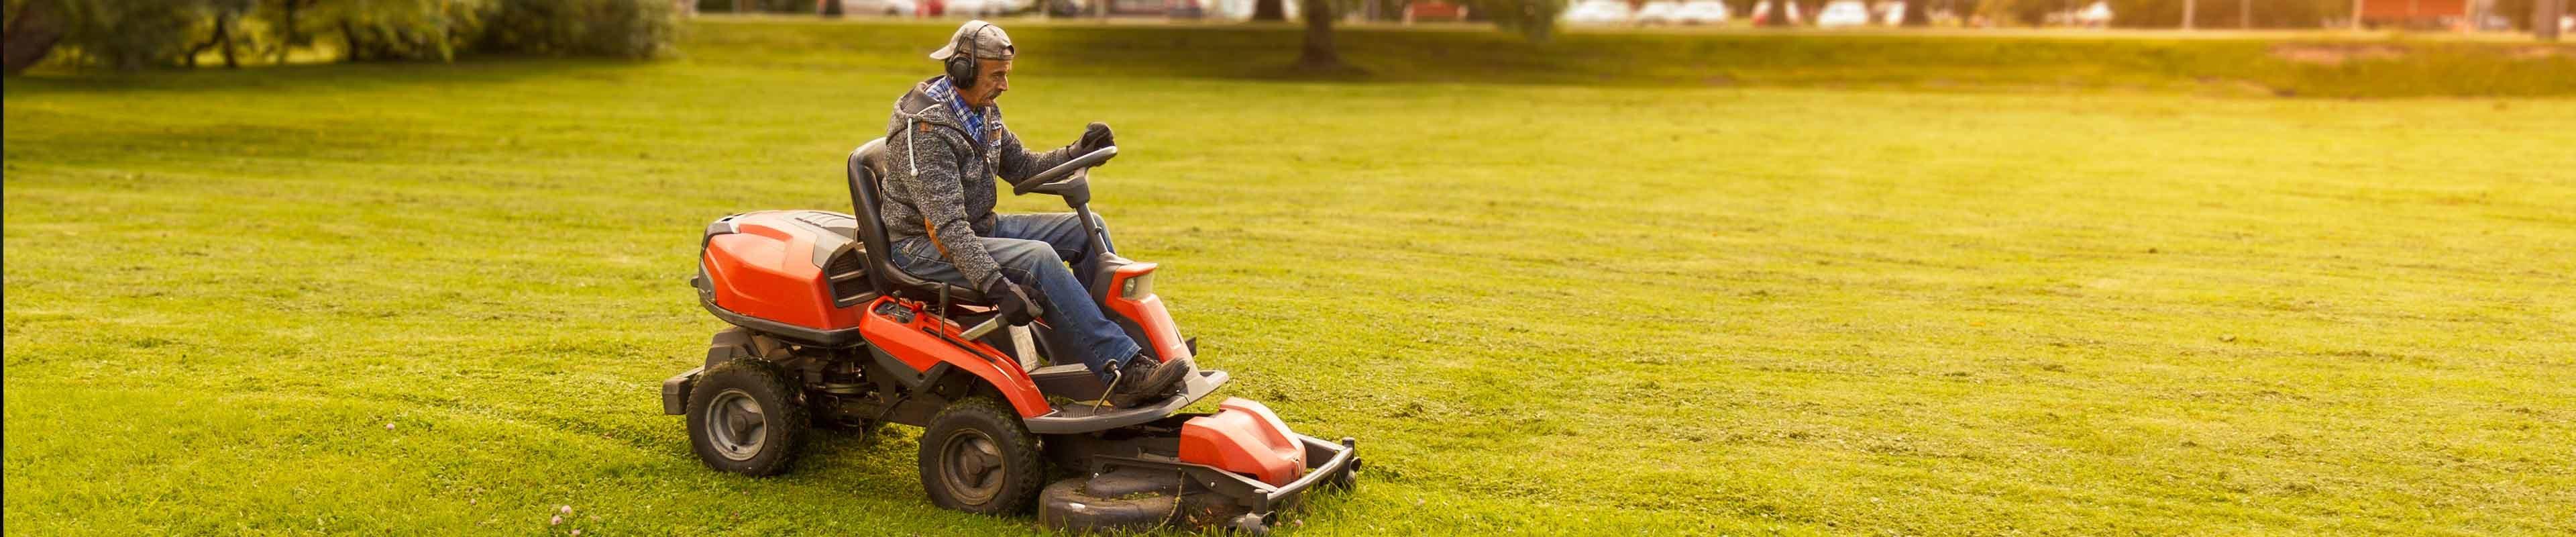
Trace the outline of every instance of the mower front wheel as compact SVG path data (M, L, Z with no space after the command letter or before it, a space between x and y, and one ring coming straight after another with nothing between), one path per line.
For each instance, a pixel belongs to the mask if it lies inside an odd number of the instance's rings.
M688 431L694 451L710 468L752 476L767 476L783 473L799 454L810 420L797 391L777 365L753 358L736 358L705 372L691 391L686 410Z
M940 507L979 514L1013 514L1029 508L1046 473L1037 437L1028 431L1018 415L990 397L973 397L953 403L934 416L921 438L918 458L921 481L928 496Z

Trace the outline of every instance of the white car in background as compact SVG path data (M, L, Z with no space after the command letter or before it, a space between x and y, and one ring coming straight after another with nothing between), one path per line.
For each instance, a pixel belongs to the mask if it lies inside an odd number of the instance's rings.
M909 16L915 14L918 5L912 0L826 0L840 2L843 14L852 15Z
M1201 3L1207 8L1207 16L1211 18L1241 21L1249 21L1257 8L1256 0L1205 0ZM1281 5L1285 19L1290 22L1300 22L1300 2L1296 0L1282 0Z
M1816 16L1818 27L1827 28L1862 26L1869 24L1871 18L1867 6L1858 0L1836 0L1827 4Z
M1695 0L1682 3L1680 8L1672 15L1675 21L1682 24L1721 24L1729 20L1730 14L1725 3L1717 0Z
M1560 17L1560 21L1572 24L1620 24L1629 22L1632 14L1628 6L1624 1L1614 0L1586 0L1569 7Z
M1676 24L1675 15L1681 7L1681 2L1671 1L1653 1L1646 3L1634 12L1633 17L1634 22L1641 25L1652 24Z
M2097 1L2075 15L2074 19L2082 26L2098 28L2106 27L2113 21L2114 13L2107 2Z
M1035 0L946 0L941 15L945 17L972 18L993 18L1006 14L1016 13L1031 7Z

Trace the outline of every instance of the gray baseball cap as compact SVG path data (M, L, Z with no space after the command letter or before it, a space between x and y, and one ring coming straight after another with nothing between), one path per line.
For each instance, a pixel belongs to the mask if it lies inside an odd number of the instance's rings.
M961 25L945 46L930 54L930 59L945 60L955 55L961 45L971 46L973 56L980 59L1009 60L1015 57L1016 51L1009 36L1000 27L982 20L972 20Z

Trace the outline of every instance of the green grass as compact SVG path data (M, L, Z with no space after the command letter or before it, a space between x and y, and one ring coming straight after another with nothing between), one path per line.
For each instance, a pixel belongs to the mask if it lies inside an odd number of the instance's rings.
M1322 496L1286 530L1309 535L1512 533L1890 535L2567 535L2576 521L2576 130L2576 101L2528 98L2332 100L2216 97L2186 88L2009 91L1563 85L1534 72L1519 80L1286 82L1192 67L1206 58L1124 64L1046 48L1096 31L1064 27L1018 31L1029 62L1005 102L1022 137L1068 142L1087 120L1116 124L1128 154L1096 175L1098 201L1128 256L1165 264L1158 286L1211 365L1237 375L1226 393L1263 400L1304 433L1359 437L1370 467L1357 494ZM5 524L13 534L452 533L981 535L1032 531L1033 521L942 512L919 494L910 428L876 439L826 435L791 476L750 480L703 469L655 398L658 380L696 364L713 321L684 287L702 224L733 211L844 206L839 156L880 131L893 94L929 70L882 36L940 33L916 26L725 23L695 26L687 60L649 64L507 61L9 79L5 96ZM1215 40L1209 31L1111 28L1112 35ZM1355 45L1354 56L1386 77L1388 52ZM1370 39L1489 39L1470 33L1356 35ZM1788 47L1831 38L1716 36ZM1046 199L1009 198L1005 210L1046 210ZM801 38L856 50L793 48Z

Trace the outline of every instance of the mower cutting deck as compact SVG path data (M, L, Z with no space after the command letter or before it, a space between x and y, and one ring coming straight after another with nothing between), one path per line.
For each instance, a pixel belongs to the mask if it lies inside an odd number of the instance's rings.
M1017 513L1036 506L1041 524L1066 530L1142 529L1165 525L1226 525L1260 534L1287 508L1317 485L1349 489L1361 466L1352 438L1330 441L1294 432L1268 408L1252 400L1226 398L1214 413L1179 413L1218 390L1230 377L1223 371L1198 371L1168 397L1121 409L1098 402L1110 388L1080 364L1052 365L1044 326L1006 327L974 290L915 277L875 252L892 252L877 216L880 139L850 154L849 179L855 215L816 211L764 211L727 216L706 228L699 271L691 281L705 310L734 326L714 335L704 365L663 382L664 412L685 417L695 453L711 468L760 477L787 470L809 425L868 427L884 422L924 427L918 458L922 487L937 506L977 513ZM1087 170L1117 155L1111 146L1014 184L1014 191L1062 195L1088 228L1098 273L1083 275L1094 300L1158 361L1194 355L1195 341L1183 339L1149 283L1156 266L1107 254L1097 222L1089 215ZM1051 468L1076 477L1044 484Z

